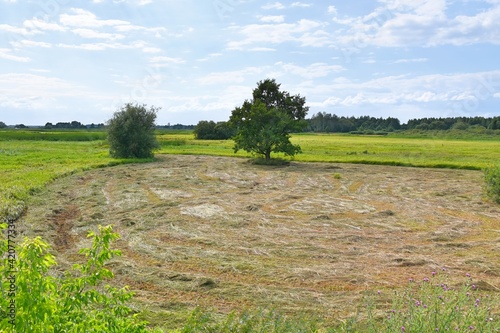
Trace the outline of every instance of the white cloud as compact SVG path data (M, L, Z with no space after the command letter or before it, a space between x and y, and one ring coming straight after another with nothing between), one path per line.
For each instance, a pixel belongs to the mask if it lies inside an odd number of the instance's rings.
M141 50L145 53L158 53L162 52L162 49L157 47L145 47Z
M274 65L280 66L284 71L284 72L299 76L307 79L311 79L323 77L330 75L331 73L335 73L340 72L345 70L345 68L341 66L337 65L330 65L323 63L314 63L305 67L298 66L294 64L278 62Z
M58 47L70 49L77 49L89 51L101 51L109 49L133 49L138 48L138 47L131 44L115 43L107 43L102 42L98 43L93 43L71 44L67 44L61 43L57 44Z
M335 6L331 5L332 6L328 6L327 12L330 14L334 15L335 17L338 13L337 8Z
M396 64L410 63L427 62L428 60L428 58L412 58L408 59L399 59L393 62Z
M77 29L73 29L72 32L80 36L81 37L91 39L105 39L112 40L123 39L125 36L121 34L116 34L99 32L91 29L79 28Z
M50 22L44 20L38 19L34 19L30 20L27 20L23 22L23 26L27 29L31 30L50 31L64 31L67 29L66 28L56 23Z
M96 15L89 11L84 9L74 8L70 10L70 14L61 14L59 18L60 21L63 25L71 27L92 28L104 27L109 26L122 26L131 24L127 21L110 19L104 20L98 19Z
M493 98L500 87L500 70L487 72L452 74L442 74L424 75L411 77L406 75L390 76L359 82L344 79L330 85L318 85L309 87L306 89L315 90L324 95L323 101L316 104L324 107L365 105L376 104L401 104L441 102L451 104L466 101L480 101Z
M163 56L157 56L149 59L149 62L155 67L166 67L172 64L181 64L185 63L185 60L179 58L175 58Z
M274 2L276 3L270 3L266 5L262 6L262 9L266 10L275 9L280 10L285 9L285 7L282 3L278 2Z
M254 44L266 44L266 48L270 44L279 44L292 41L299 42L308 46L315 46L314 41L318 41L318 36L321 41L320 45L325 45L324 32L316 29L322 26L323 24L319 22L305 19L302 19L295 23L265 24L253 24L241 27L232 27L231 29L244 36L234 41L228 43L228 49L233 50L241 50L245 47Z
M260 18L260 19L262 22L271 23L281 23L285 21L285 20L284 16L280 15L281 16L265 16Z
M88 93L86 88L55 77L49 77L31 74L0 74L0 88L2 91L2 97L0 101L0 105L9 106L28 107L41 106L39 101L48 101L60 97L73 97Z
M30 60L30 58L29 57L25 57L14 55L10 49L0 48L0 59L4 59L19 62L29 62Z
M242 83L246 81L247 77L262 73L264 70L263 68L255 67L249 67L244 69L236 71L232 71L211 73L203 77L201 77L196 80L199 84L204 85L216 85L227 84Z
M312 6L313 5L309 3L295 2L291 4L291 7L296 7L307 8Z
M21 40L19 41L11 42L11 44L14 48L18 49L24 47L39 47L48 48L52 47L52 44L50 43L33 41L31 40Z
M10 34L24 36L29 36L42 33L40 30L36 29L28 29L25 27L18 27L6 24L0 24L0 31L3 31Z
M465 15L449 16L448 10L448 3L444 0L380 0L383 6L376 9L371 13L362 17L353 17L341 19L333 19L336 23L347 26L348 30L337 36L337 41L345 47L361 49L369 46L398 47L419 46L424 47L444 45L465 45L475 43L483 43L500 44L500 21L496 18L500 17L500 2L491 2L489 8L474 15ZM336 10L334 6L331 10L336 16Z

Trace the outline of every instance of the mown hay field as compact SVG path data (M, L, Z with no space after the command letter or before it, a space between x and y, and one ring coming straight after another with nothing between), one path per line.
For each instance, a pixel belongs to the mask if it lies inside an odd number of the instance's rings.
M483 172L473 169L497 162L498 142L484 141L423 140L374 137L301 135L294 137L304 150L288 167L254 166L245 158L199 155L206 154L232 155L231 142L203 142L191 140L190 134L161 135L162 153L149 163L108 166L118 162L107 158L107 146L103 141L81 142L0 141L3 188L23 187L24 214L17 224L19 233L29 236L41 236L52 243L62 269L82 260L77 250L88 245L86 234L100 225L113 224L122 238L116 245L124 254L109 265L116 274L114 285L128 285L136 294L134 306L141 317L166 330L181 326L195 306L219 314L258 308L271 308L290 314L308 313L335 322L366 310L366 295L381 291L377 305L382 312L386 310L395 292L406 285L410 277L419 281L433 272L446 267L452 286L469 274L484 293L498 296L500 285L500 207L483 197ZM453 165L456 169L415 168L389 165L416 163L417 148L421 155L436 156L435 165ZM314 147L321 164L298 161L313 155ZM367 158L381 166L337 162L360 162Z

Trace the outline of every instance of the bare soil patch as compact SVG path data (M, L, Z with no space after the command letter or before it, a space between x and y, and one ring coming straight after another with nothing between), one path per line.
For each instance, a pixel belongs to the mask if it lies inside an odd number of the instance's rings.
M124 255L111 263L118 285L129 285L136 294L138 302L157 312L168 312L182 307L207 306L223 312L257 306L271 307L290 312L309 311L325 316L346 316L363 304L359 301L367 290L388 290L406 285L408 278L420 279L445 266L457 280L469 272L483 289L498 293L500 286L500 207L484 200L482 189L483 173L474 171L426 169L363 165L310 163L293 163L285 167L255 166L242 159L220 157L167 155L150 164L127 165L89 171L56 181L41 194L33 198L28 212L19 225L24 225L26 235L41 235L53 242L63 266L79 260L78 249L88 245L87 232L100 224L113 224L122 238L116 245Z

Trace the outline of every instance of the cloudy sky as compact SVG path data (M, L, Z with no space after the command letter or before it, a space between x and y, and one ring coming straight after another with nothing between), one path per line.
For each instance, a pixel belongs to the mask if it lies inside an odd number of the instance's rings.
M34 125L76 120L85 123L105 122L123 103L136 102L160 107L157 124L195 124L200 120L227 120L233 108L249 98L258 81L274 77L284 90L306 97L311 116L319 111L348 116L398 117L403 123L412 118L459 116L500 116L500 0L358 0L354 1L328 0L279 1L237 0L0 0L0 120L10 125L19 124Z

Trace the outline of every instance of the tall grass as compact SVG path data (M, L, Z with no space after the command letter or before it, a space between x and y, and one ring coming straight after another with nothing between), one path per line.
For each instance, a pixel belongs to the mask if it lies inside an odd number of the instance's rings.
M408 286L403 290L374 292L366 299L363 312L345 320L339 320L328 323L318 318L303 315L298 317L290 316L274 311L256 310L239 314L233 313L220 319L209 313L198 309L194 311L182 328L174 331L175 333L202 332L224 333L243 332L269 332L292 333L306 332L315 333L336 333L359 332L375 333L386 332L418 333L439 332L472 332L491 333L500 332L500 322L498 312L499 299L497 295L482 292L468 274L460 284L451 285L445 269L441 272L430 272L429 276L417 281L410 279Z
M495 166L491 166L485 169L485 186L487 195L495 202L500 204L500 164Z

